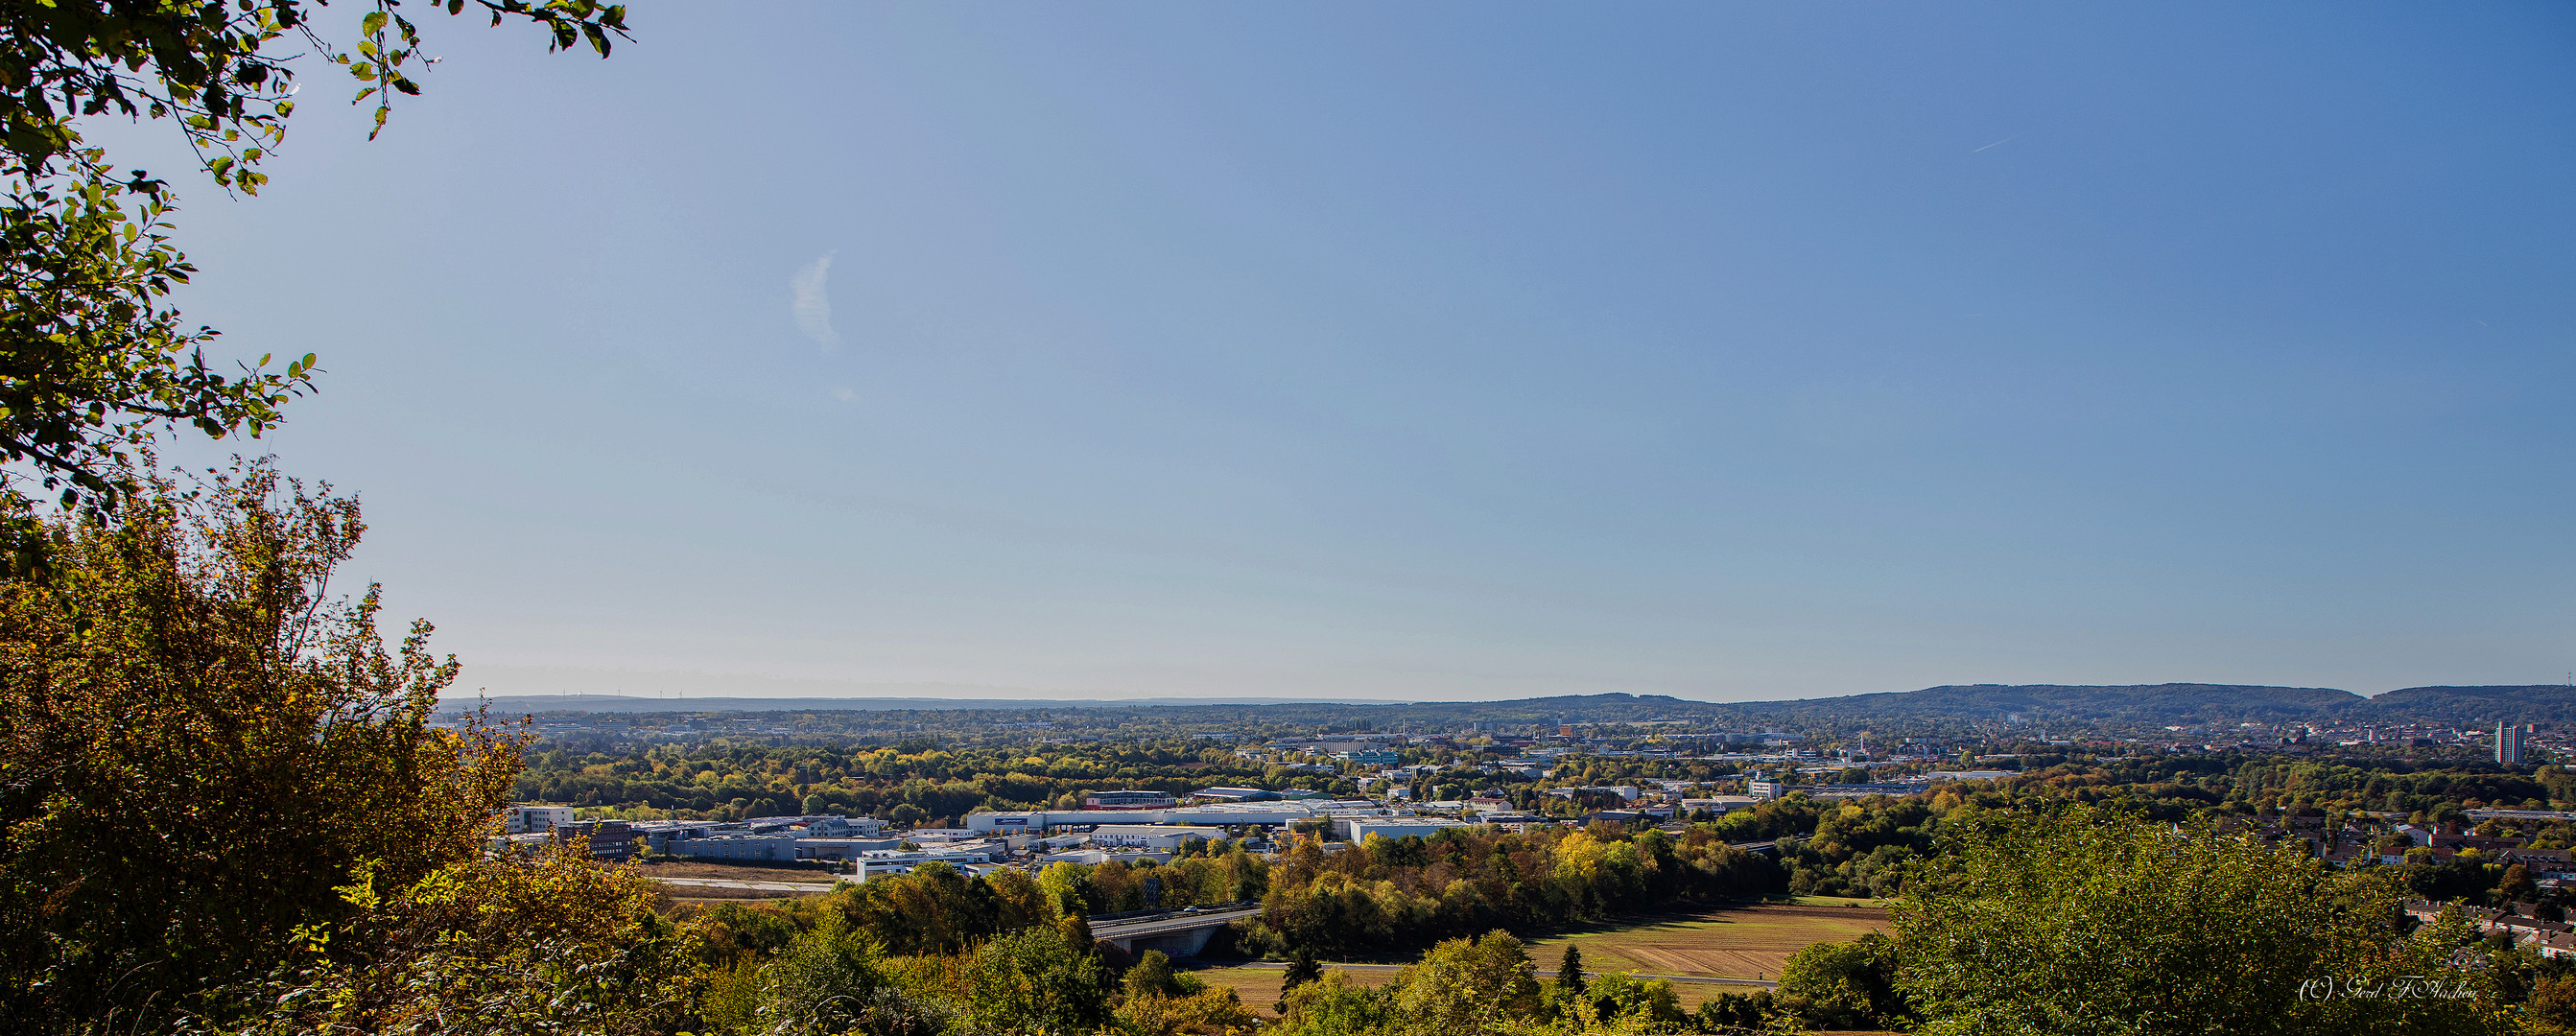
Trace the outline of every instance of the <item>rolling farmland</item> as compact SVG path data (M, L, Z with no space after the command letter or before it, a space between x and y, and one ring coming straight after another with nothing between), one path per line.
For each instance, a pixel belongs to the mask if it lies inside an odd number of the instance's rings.
M1871 930L1889 930L1883 908L1767 904L1756 906L1719 909L1620 922L1550 936L1533 941L1530 952L1543 971L1552 971L1567 944L1581 947L1588 970L1724 977L1776 979L1786 958L1799 949L1820 942L1849 940Z
M1820 942L1850 940L1866 932L1890 930L1883 908L1795 904L1764 904L1622 920L1540 938L1531 943L1529 954L1542 976L1552 977L1565 945L1580 946L1590 972L1629 971L1653 975L1776 980L1786 959L1800 948ZM1276 963L1209 967L1193 972L1207 983L1235 989L1245 1003L1269 1018L1285 974ZM1688 1009L1721 992L1747 992L1759 986L1680 981L1673 984L1683 1008ZM1393 978L1398 968L1385 962L1326 967L1344 972L1353 985L1381 986Z

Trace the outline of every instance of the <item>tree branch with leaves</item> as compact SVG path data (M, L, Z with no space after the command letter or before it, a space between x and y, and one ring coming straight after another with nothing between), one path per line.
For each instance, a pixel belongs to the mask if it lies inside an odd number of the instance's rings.
M112 475L154 430L185 425L213 438L259 436L277 425L285 402L313 390L317 357L309 353L272 368L273 355L220 372L204 353L218 332L187 326L167 295L197 271L170 239L174 199L167 181L120 168L79 132L79 120L109 117L173 121L216 186L254 196L269 180L259 167L283 142L295 105L299 62L320 61L344 70L358 85L352 103L375 105L371 139L389 119L395 95L419 95L423 37L398 0L375 0L358 19L355 44L336 45L316 21L324 0L239 0L235 3L89 0L0 0L0 261L0 462L20 466L65 506L111 502L126 490ZM486 14L494 27L514 20L542 28L553 52L586 47L604 58L627 33L624 6L582 0L449 0L428 9Z

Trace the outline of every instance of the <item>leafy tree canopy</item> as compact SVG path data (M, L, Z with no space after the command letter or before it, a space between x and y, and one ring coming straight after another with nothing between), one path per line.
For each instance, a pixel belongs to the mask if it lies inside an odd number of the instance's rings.
M120 523L62 513L38 522L18 501L16 517L40 531L57 566L52 579L0 583L0 946L0 1030L60 1031L68 1021L195 1008L185 998L278 960L300 930L346 916L356 907L337 891L362 874L396 891L481 852L483 835L518 766L517 745L476 725L440 730L428 719L457 664L428 652L429 625L418 622L394 652L379 637L375 589L353 600L331 597L326 584L365 529L355 502L284 480L253 465L187 489L144 473Z
M258 167L282 141L294 104L297 56L308 54L343 69L358 83L357 102L373 100L378 131L390 114L393 95L420 93L421 37L398 0L375 0L358 20L355 44L335 44L313 21L327 0L239 0L234 2L54 0L0 4L0 460L30 465L66 505L115 495L114 475L125 454L157 427L185 423L212 437L261 433L277 423L283 402L311 389L316 357L309 353L273 369L271 355L226 374L209 365L202 349L217 333L187 326L166 296L195 272L168 233L173 198L163 180L117 167L103 149L84 142L77 120L98 117L173 120L218 186L254 195L268 180ZM587 0L474 0L495 25L515 19L544 27L557 51L586 44L603 57L625 32L624 7ZM446 0L447 14L464 12L465 0Z
M1943 852L1914 866L1903 901L1890 910L1899 930L1897 982L1934 1034L2433 1033L2487 1031L2492 1025L2481 997L2353 995L2428 980L2457 991L2476 981L2450 963L2458 932L2403 933L2398 926L2403 888L2384 870L2334 871L2299 851L2199 828L2160 824L2079 806L2038 813L1956 817L1943 827ZM1810 988L1826 997L1847 986L1856 1005L1875 991L1827 975L1857 972L1818 961Z

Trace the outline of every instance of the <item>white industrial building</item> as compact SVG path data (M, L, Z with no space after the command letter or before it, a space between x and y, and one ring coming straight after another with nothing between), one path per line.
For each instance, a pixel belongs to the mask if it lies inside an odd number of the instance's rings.
M567 806L513 806L504 813L504 834L509 835L544 834L556 827L572 823L575 818L575 808Z
M1191 839L1213 841L1226 837L1223 829L1214 827L1150 825L1101 825L1090 833L1089 842L1094 847L1118 847L1175 850Z
M1096 825L1114 821L1121 826L1155 824L1279 827L1294 821L1342 815L1392 815L1391 811L1370 800L1309 800L1297 801L1207 804L1155 809L1122 810L1112 814L1099 811L1043 811L975 813L965 818L969 829L979 834L1039 832L1054 828Z
M853 880L863 883L872 877L910 873L921 864L934 861L945 862L964 868L991 862L993 853L988 849L959 847L946 849L905 851L873 850L860 853L853 857Z
M1396 839L1411 835L1429 838L1444 830L1470 826L1463 821L1432 817L1380 818L1355 817L1335 817L1333 823L1336 836L1353 843L1363 843L1369 835L1378 835L1390 839Z
M1038 860L1042 863L1068 862L1088 866L1094 866L1114 860L1133 865L1148 862L1159 864L1168 862L1171 858L1170 852L1155 850L1132 850L1116 851L1100 848L1077 848L1044 854Z

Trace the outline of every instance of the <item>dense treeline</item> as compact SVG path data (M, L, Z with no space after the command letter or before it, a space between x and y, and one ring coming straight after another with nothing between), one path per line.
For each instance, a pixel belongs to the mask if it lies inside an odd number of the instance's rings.
M2550 809L2576 802L2576 774L2556 766L2542 766L2529 773L2488 765L2430 765L2402 760L2300 760L2228 754L2224 755L2146 755L2102 762L2056 761L1948 793L1940 809L1965 801L2066 801L2111 806L2169 821L2207 813L2248 816L2276 813L2320 815L2330 812L2393 814L2401 819L2436 820L2479 808Z
M2550 800L2576 800L2576 775L2550 765L2528 773L2489 764L2431 764L2402 759L2304 759L2224 754L2220 755L2146 755L2085 766L2036 768L2003 784L2009 789L2035 781L2065 787L2080 777L2112 794L2143 801L2179 801L2186 806L2226 804L2243 813L2269 809L2323 809L2429 815L2483 807L2546 809Z
M1264 914L1248 936L1252 945L1284 953L1303 949L1328 957L1377 956L1500 927L1532 931L1623 912L1662 909L1679 902L1705 902L1776 889L1783 881L1776 865L1764 855L1731 849L1708 826L1695 827L1676 837L1651 828L1641 834L1602 823L1583 830L1551 825L1518 835L1487 828L1453 828L1428 839L1371 837L1366 844L1334 852L1302 835L1271 870Z
M669 743L616 752L576 752L560 746L533 755L512 791L519 800L599 807L624 814L729 819L754 816L835 812L903 822L961 816L976 809L1076 808L1082 792L1106 788L1132 788L1183 793L1214 785L1313 790L1336 795L1356 795L1360 788L1346 777L1246 758L1202 738L1072 744L988 737L986 743L945 745L924 736L885 746L772 745L756 738L720 738L692 744ZM1543 794L1550 787L1614 785L1648 779L1719 780L1739 774L1736 765L1698 760L1575 758L1541 780L1491 766L1513 750L1470 745L1455 747L1410 746L1402 750L1404 765L1439 767L1408 782L1416 798L1460 798L1490 789L1500 791L1521 808L1580 813L1580 803Z
M1105 788L1135 788L1183 793L1219 783L1353 793L1347 782L1243 759L1227 748L1186 740L1124 746L1105 744L941 748L930 743L854 749L729 743L657 746L626 756L556 750L537 754L512 791L522 801L556 802L694 819L830 813L872 817L902 823L962 816L977 809L1077 808L1083 791Z

